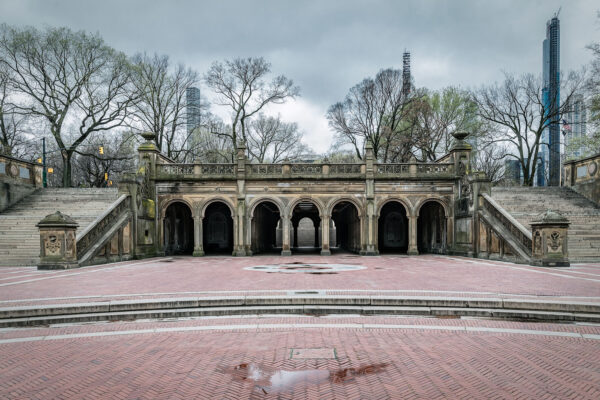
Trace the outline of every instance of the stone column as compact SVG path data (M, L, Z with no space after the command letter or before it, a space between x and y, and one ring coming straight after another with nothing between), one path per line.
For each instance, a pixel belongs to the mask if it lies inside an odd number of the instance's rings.
M40 262L37 269L67 269L79 267L77 260L76 230L79 225L70 217L57 211L56 213L48 215L36 225L39 229L40 235Z
M314 231L314 246L315 248L319 248L319 222L315 221L313 221Z
M203 218L197 215L194 219L194 247L193 256L197 257L198 256L204 256L203 245Z
M556 212L549 210L535 218L531 223L532 231L532 264L547 267L562 267L571 265L568 259L568 231L569 223L568 219Z
M297 221L292 221L293 231L293 247L296 248L298 247L298 230L299 220L295 220Z
M329 240L330 216L326 215L321 217L321 237L322 241L321 246L321 255L324 256L331 255L330 248Z
M418 249L417 242L417 222L418 216L409 216L409 228L408 255L419 255Z
M290 222L289 217L283 215L282 220L282 250L281 255L284 256L291 256L290 241Z

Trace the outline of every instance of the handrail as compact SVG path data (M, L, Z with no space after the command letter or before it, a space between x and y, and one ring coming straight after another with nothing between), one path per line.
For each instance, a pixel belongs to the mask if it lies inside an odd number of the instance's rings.
M129 204L127 200L130 196L123 194L114 202L99 216L78 235L77 240L77 250L78 258L82 257L97 238L103 234L108 226L109 228L112 221L116 220L116 218L125 211L129 209Z
M532 233L528 230L487 194L483 193L481 195L484 200L483 207L501 222L503 226L509 230L530 253L532 250Z

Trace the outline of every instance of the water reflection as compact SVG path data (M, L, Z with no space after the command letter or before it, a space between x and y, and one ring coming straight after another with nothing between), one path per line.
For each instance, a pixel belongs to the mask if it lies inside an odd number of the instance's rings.
M246 381L248 380L253 381L256 387L265 394L269 393L291 391L295 387L301 385L317 385L328 382L339 384L354 381L356 376L379 373L387 367L387 363L374 364L366 365L355 368L346 368L332 371L323 369L289 370L275 370L252 363L243 363L234 367L232 373L234 379Z

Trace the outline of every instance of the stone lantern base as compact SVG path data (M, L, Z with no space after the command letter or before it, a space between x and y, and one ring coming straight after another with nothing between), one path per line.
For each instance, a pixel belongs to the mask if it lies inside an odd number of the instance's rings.
M37 224L40 232L40 261L38 265L38 269L67 269L80 267L77 261L76 236L76 230L78 225L72 218L57 211L56 213L47 216Z
M532 265L548 267L567 267L571 265L568 258L568 229L569 223L568 219L556 212L549 210L540 215L531 223L532 229Z

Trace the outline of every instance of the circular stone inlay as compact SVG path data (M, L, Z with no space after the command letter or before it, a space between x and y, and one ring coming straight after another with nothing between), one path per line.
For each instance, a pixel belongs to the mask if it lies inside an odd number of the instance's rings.
M285 273L302 273L321 274L334 273L366 269L366 267L359 265L336 264L316 263L286 263L284 264L278 264L262 265L246 267L243 269L248 270L272 273L274 272Z

